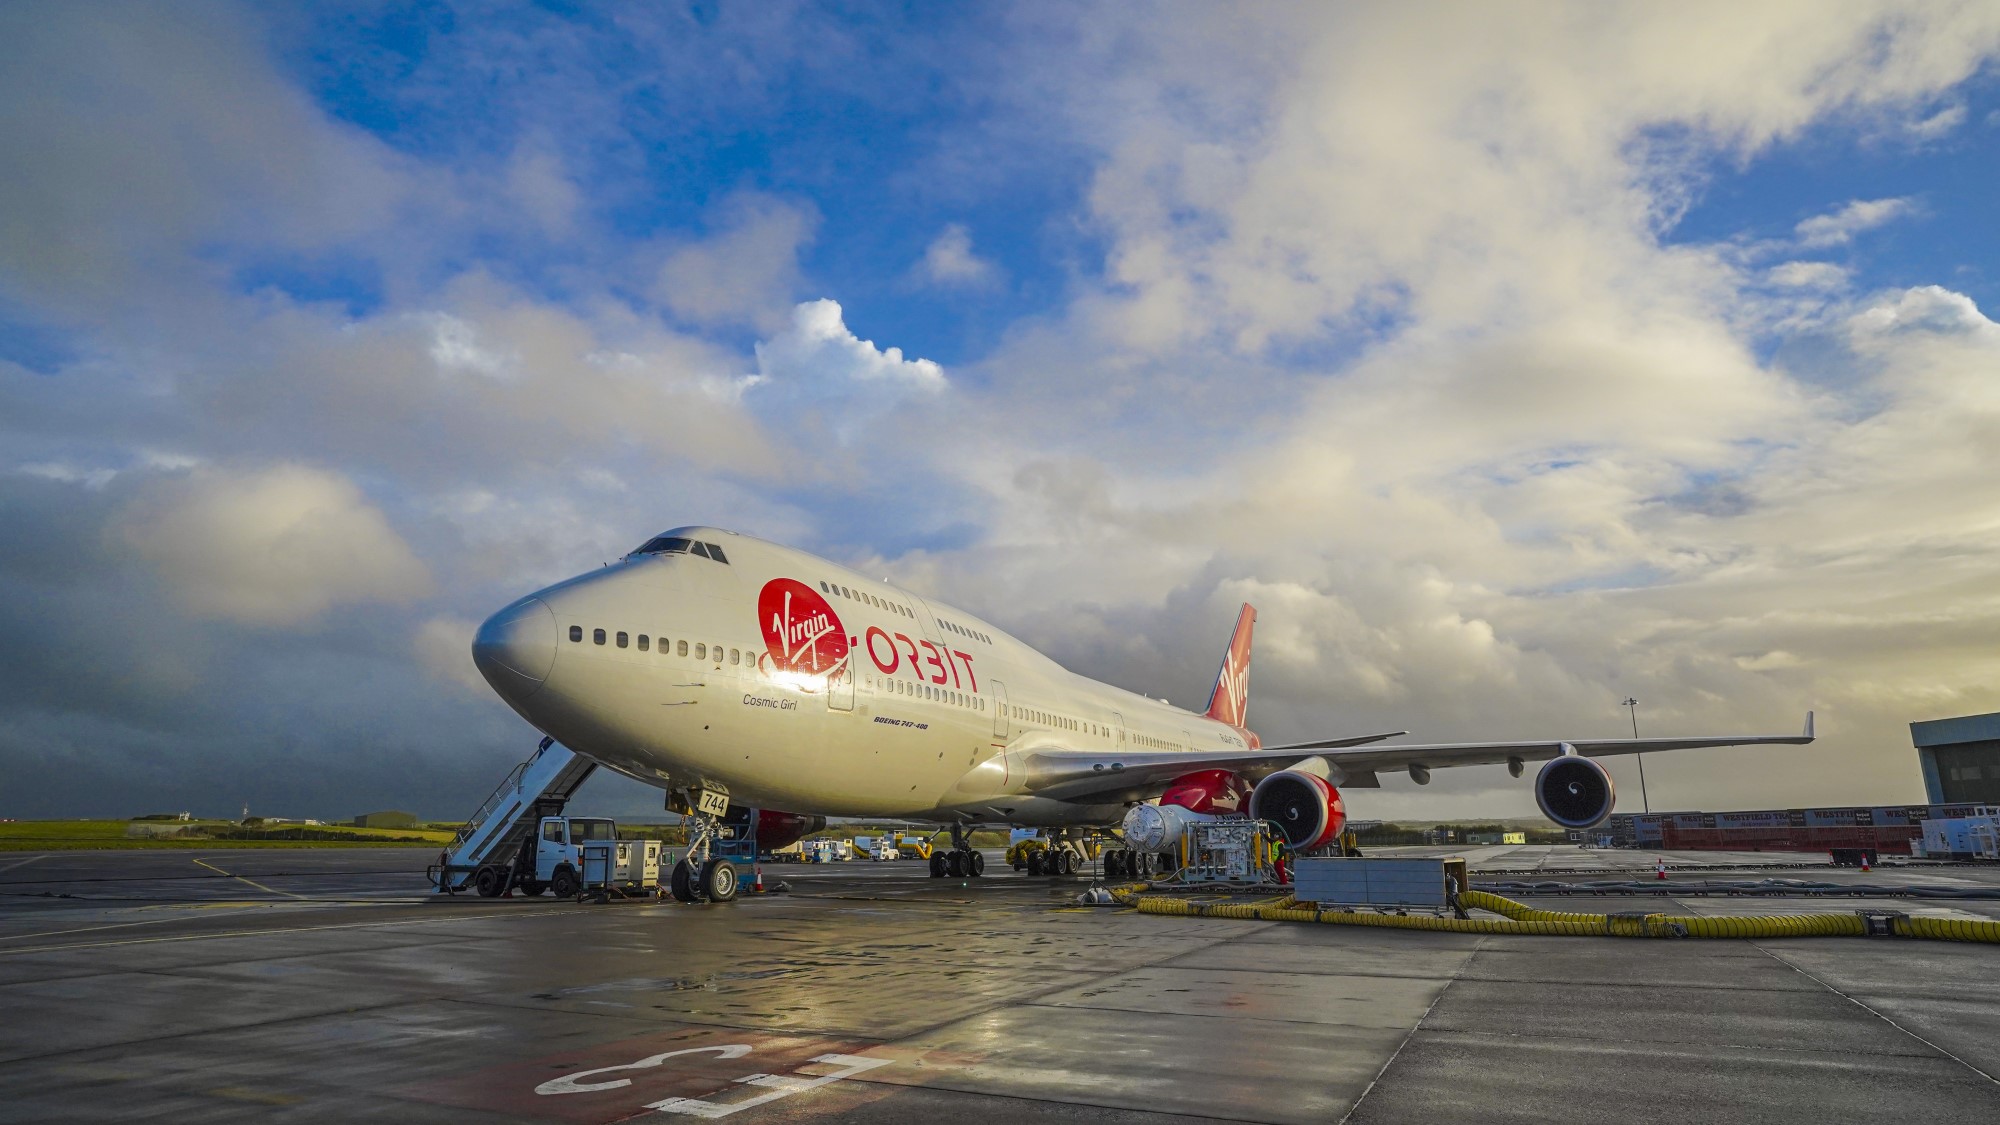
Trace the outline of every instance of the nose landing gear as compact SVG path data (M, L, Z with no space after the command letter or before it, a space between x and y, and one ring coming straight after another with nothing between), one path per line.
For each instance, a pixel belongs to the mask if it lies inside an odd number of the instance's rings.
M736 899L739 888L739 878L734 864L726 859L712 855L711 845L718 827L718 819L700 810L698 800L689 802L690 808L683 813L683 826L689 840L684 855L674 866L670 874L669 889L673 898L682 903L727 902Z

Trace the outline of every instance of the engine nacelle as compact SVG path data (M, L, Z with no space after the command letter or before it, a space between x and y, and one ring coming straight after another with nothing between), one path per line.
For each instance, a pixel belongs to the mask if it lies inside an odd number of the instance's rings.
M783 848L825 827L826 820L824 816L793 813L731 804L722 819L725 827L733 829L737 839L750 832L753 818L757 847L763 853Z
M757 827L757 841L760 851L770 851L785 847L825 827L826 817L819 815L798 814L760 808Z
M1213 769L1191 772L1172 781L1160 798L1160 804L1181 807L1197 813L1234 813L1241 810L1251 788L1242 777L1229 770Z
M1250 812L1253 817L1276 824L1291 848L1302 852L1323 847L1337 840L1346 821L1343 802L1337 789L1325 779L1299 770L1287 770L1270 775L1257 785L1250 799Z
M1539 809L1551 821L1565 828L1586 829L1602 823L1611 813L1615 799L1613 779L1600 764L1579 755L1567 755L1550 760L1541 768L1534 784Z
M1142 804L1133 806L1125 816L1122 827L1123 838L1129 846L1142 851L1161 851L1176 847L1190 825L1215 820L1212 814L1193 811L1180 805L1164 804Z

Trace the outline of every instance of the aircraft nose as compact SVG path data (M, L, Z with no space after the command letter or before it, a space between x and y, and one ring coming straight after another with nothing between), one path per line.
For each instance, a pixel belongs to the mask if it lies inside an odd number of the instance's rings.
M539 689L551 671L558 645L558 626L552 610L541 600L530 597L509 605L485 621L476 634L472 647L473 660L485 679L504 698L514 703L527 699Z

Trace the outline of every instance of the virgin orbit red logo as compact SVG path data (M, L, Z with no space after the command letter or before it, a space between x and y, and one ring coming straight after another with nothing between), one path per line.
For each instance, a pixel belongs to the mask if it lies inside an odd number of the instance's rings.
M849 638L831 606L818 591L796 580L781 578L768 582L759 593L758 618L774 665L780 671L820 675L837 667L848 657Z

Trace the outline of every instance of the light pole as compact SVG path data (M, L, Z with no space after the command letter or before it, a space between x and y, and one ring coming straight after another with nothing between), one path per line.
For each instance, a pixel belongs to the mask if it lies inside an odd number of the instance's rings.
M1637 759L1642 790L1642 812L1650 813L1649 799L1647 793L1642 753L1634 755ZM1635 698L1629 696L1621 703L1630 710L1634 740L1638 739L1638 730L1636 720L1636 706L1639 701Z

